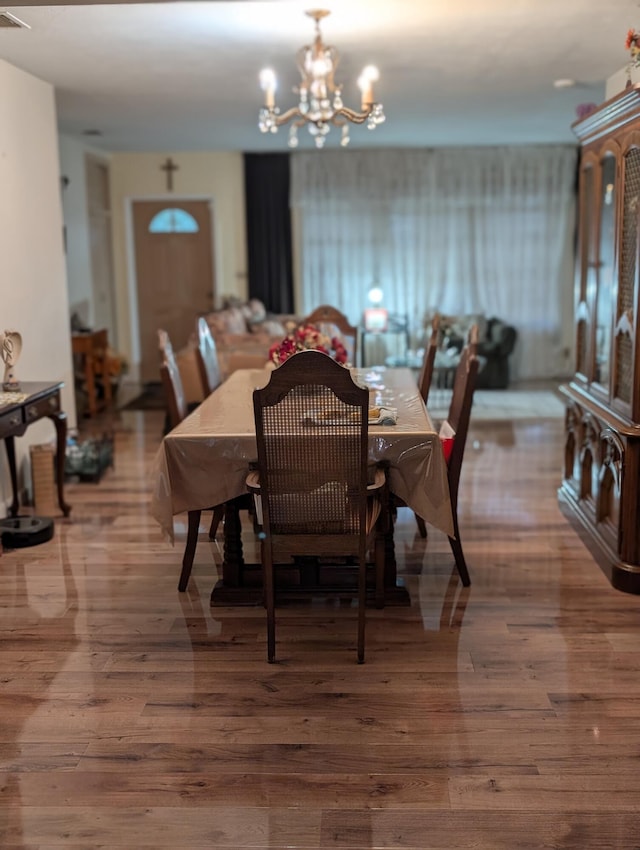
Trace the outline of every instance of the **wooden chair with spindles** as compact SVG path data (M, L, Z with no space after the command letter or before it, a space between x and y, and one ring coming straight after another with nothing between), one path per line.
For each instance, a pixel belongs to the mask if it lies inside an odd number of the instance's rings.
M170 427L175 428L186 417L188 409L179 369L176 362L173 348L168 333L162 329L158 329L158 336L161 361L160 366L160 374L166 402ZM201 514L200 510L188 512L188 530L178 588L181 592L186 590L192 569L197 542ZM224 516L224 505L217 505L211 509L213 513L209 531L209 538L214 540L219 525Z

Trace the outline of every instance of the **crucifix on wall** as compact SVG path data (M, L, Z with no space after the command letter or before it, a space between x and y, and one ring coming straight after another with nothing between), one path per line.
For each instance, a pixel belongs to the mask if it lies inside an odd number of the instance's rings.
M173 162L172 158L168 157L164 163L164 164L160 166L161 170L166 171L167 189L169 191L173 191L173 172L179 170L179 166Z

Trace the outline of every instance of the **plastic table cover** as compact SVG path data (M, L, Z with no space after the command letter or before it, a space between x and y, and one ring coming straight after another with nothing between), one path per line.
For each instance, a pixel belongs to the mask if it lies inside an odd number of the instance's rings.
M252 394L254 389L266 385L272 372L268 369L242 369L235 372L164 438L155 458L152 471L152 513L168 537L173 541L173 515L192 510L204 510L247 493L246 480L250 462L257 458ZM396 408L397 424L369 424L369 458L372 463L385 462L389 465L389 489L423 519L448 535L454 535L446 466L441 442L420 396L412 372L408 368L387 369L380 367L374 369L352 369L354 379L370 387L371 407Z

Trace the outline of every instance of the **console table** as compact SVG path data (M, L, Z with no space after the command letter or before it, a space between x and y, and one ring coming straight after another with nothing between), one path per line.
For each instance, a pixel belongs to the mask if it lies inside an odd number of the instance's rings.
M19 505L16 460L14 438L23 435L30 424L45 417L53 421L56 431L56 463L58 504L65 518L69 515L71 508L64 500L63 486L67 429L66 415L61 409L60 391L64 383L22 382L20 391L16 393L1 393L0 398L0 436L5 443L12 487L13 499L9 511L12 518L18 514Z

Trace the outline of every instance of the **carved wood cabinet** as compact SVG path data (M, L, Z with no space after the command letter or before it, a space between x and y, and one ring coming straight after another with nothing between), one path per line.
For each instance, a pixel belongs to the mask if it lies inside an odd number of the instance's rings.
M638 338L640 218L640 85L633 85L572 126L581 144L579 191L575 321L576 367L572 382L561 388L566 404L563 480L559 492L560 506L579 532L613 585L627 592L640 593L640 347Z

